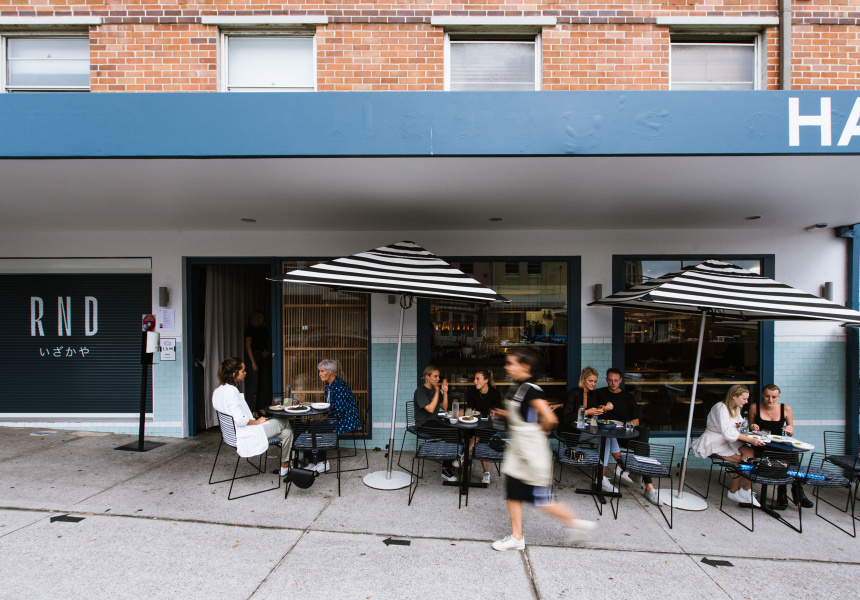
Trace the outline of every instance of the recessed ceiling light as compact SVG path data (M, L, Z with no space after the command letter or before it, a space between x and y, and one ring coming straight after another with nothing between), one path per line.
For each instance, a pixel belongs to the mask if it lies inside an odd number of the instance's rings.
M751 215L753 216L749 216L745 217L745 220L757 220L761 218L761 216L759 215Z
M256 222L256 219L250 218L241 218L240 220L243 222L252 223Z
M489 218L489 221L496 222L502 221L504 219L500 217L491 217L493 218Z

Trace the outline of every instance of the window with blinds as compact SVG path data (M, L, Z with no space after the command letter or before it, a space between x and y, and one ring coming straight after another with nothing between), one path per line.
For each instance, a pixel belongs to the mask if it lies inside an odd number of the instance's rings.
M447 89L451 91L533 91L539 89L539 46L533 34L526 39L493 39L485 37L465 38L451 35L448 40Z
M351 291L336 291L317 286L284 283L282 290L282 338L283 344L282 363L283 383L291 386L293 394L306 402L323 402L323 384L318 377L317 364L324 359L335 359L340 366L338 375L349 385L356 399L365 434L369 434L369 295ZM282 273L312 266L317 261L283 261Z
M671 90L753 90L759 88L759 63L756 37L732 38L718 40L673 36L671 45L670 64Z

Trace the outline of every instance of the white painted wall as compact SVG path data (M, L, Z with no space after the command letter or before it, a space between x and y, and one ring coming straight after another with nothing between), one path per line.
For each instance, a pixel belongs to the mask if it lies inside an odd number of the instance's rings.
M158 286L168 286L171 296L170 307L176 309L176 336L180 341L184 322L184 284L183 257L338 256L354 253L401 240L411 240L442 256L582 256L582 303L590 302L592 285L602 283L606 294L611 288L611 260L613 254L708 254L767 253L776 255L776 279L816 295L824 281L834 282L834 299L843 304L846 300L846 244L829 230L812 231L745 229L725 230L515 231L330 232L287 232L261 231L257 224L249 224L247 231L215 232L44 232L6 233L0 239L0 257L151 257L153 272L153 311L158 308ZM398 329L399 305L388 305L386 295L373 298L372 324L374 341L395 341ZM823 323L784 322L776 325L776 336L838 336L844 333L840 326ZM583 308L582 337L607 337L611 335L610 311L602 308ZM404 335L412 342L416 333L415 313L407 310Z

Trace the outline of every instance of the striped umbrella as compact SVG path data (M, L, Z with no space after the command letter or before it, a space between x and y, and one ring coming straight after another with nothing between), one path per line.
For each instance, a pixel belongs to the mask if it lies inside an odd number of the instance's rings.
M337 290L349 290L372 293L400 294L401 309L387 466L386 470L368 474L364 479L365 484L376 489L397 489L408 486L412 476L404 472L392 473L398 386L405 310L412 306L414 297L470 302L508 302L510 301L411 241L403 241L343 258L321 263L277 277L272 280L323 286Z
M731 264L710 258L698 264L684 268L593 302L588 306L604 306L702 315L693 380L692 398L695 399L701 358L705 324L708 314L716 321L822 320L860 325L860 313L824 299ZM692 400L690 406L679 488L675 496L676 506L690 510L703 510L708 505L683 496L695 404Z
M423 248L410 241L404 241L346 257L317 264L305 269L296 270L273 279L294 283L300 283L325 286L337 290L351 290L375 293L393 293L414 297L480 302L507 301L506 299Z

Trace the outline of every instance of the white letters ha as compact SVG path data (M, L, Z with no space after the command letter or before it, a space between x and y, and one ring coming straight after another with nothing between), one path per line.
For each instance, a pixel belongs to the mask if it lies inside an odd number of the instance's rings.
M820 114L801 115L799 98L791 97L789 101L789 146L800 146L800 127L820 127L820 146L832 146L831 98L827 97L820 98ZM838 141L837 145L842 147L848 146L854 136L860 137L860 96L855 102Z

